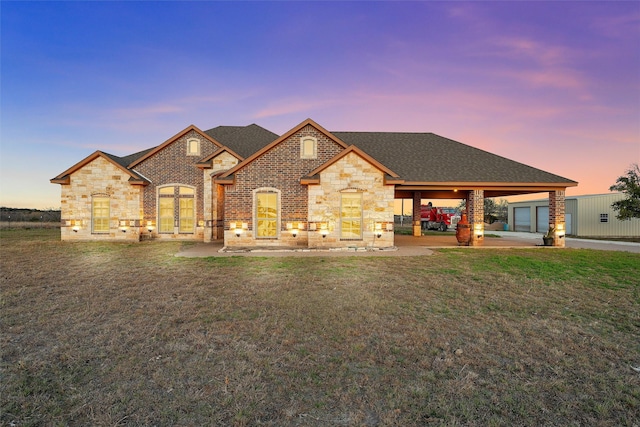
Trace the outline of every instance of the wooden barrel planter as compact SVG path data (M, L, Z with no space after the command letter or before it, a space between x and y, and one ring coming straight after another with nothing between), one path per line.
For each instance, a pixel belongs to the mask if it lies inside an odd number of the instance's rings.
M456 230L456 237L459 246L462 245L468 246L470 241L471 236L470 225L465 214L463 214L461 220L457 223Z

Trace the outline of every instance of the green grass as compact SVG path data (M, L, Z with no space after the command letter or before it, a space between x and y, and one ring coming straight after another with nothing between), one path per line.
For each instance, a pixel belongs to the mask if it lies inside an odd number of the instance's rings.
M0 230L0 323L1 339L0 426L61 425L402 426L580 425L635 426L640 418L640 376L630 368L640 366L640 254L585 250L501 249L444 249L423 257L262 257L174 258L182 246L180 242L105 243L63 243L54 230Z

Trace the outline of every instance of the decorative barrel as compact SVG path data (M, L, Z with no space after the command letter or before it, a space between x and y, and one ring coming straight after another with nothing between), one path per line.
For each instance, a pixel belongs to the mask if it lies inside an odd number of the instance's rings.
M459 245L464 245L468 247L471 236L470 225L468 222L466 214L462 214L461 220L457 223L456 230L456 238Z

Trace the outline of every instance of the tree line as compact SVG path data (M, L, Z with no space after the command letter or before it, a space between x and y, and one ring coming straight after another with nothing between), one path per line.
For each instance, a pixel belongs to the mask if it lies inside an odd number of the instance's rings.
M7 222L61 222L61 213L59 209L49 209L45 210L22 208L16 208L0 207L0 221Z

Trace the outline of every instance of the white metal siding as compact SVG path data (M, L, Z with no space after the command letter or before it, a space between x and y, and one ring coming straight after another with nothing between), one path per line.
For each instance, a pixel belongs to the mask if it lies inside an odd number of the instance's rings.
M617 193L598 195L587 197L577 197L579 215L574 220L580 236L609 237L617 237L640 236L640 218L622 221L616 218L617 211L613 210L611 206L613 202L623 199L624 195ZM600 222L601 214L608 214L608 222Z
M640 218L623 221L618 220L616 216L617 212L610 207L613 202L623 199L625 195L618 193L609 194L567 197L565 201L565 223L566 233L581 237L640 237ZM509 213L513 212L514 220L510 219L516 226L515 231L531 231L531 229L515 223L524 221L525 210L529 210L529 216L536 215L537 230L543 232L547 230L540 227L541 213L539 208L548 207L548 198L529 201L509 203ZM600 222L601 214L608 214L608 223ZM520 220L516 212L521 214Z
M519 207L514 209L514 231L530 232L531 228L530 207Z
M546 233L549 228L549 206L537 206L536 209L536 224L537 228L536 231L540 233Z

